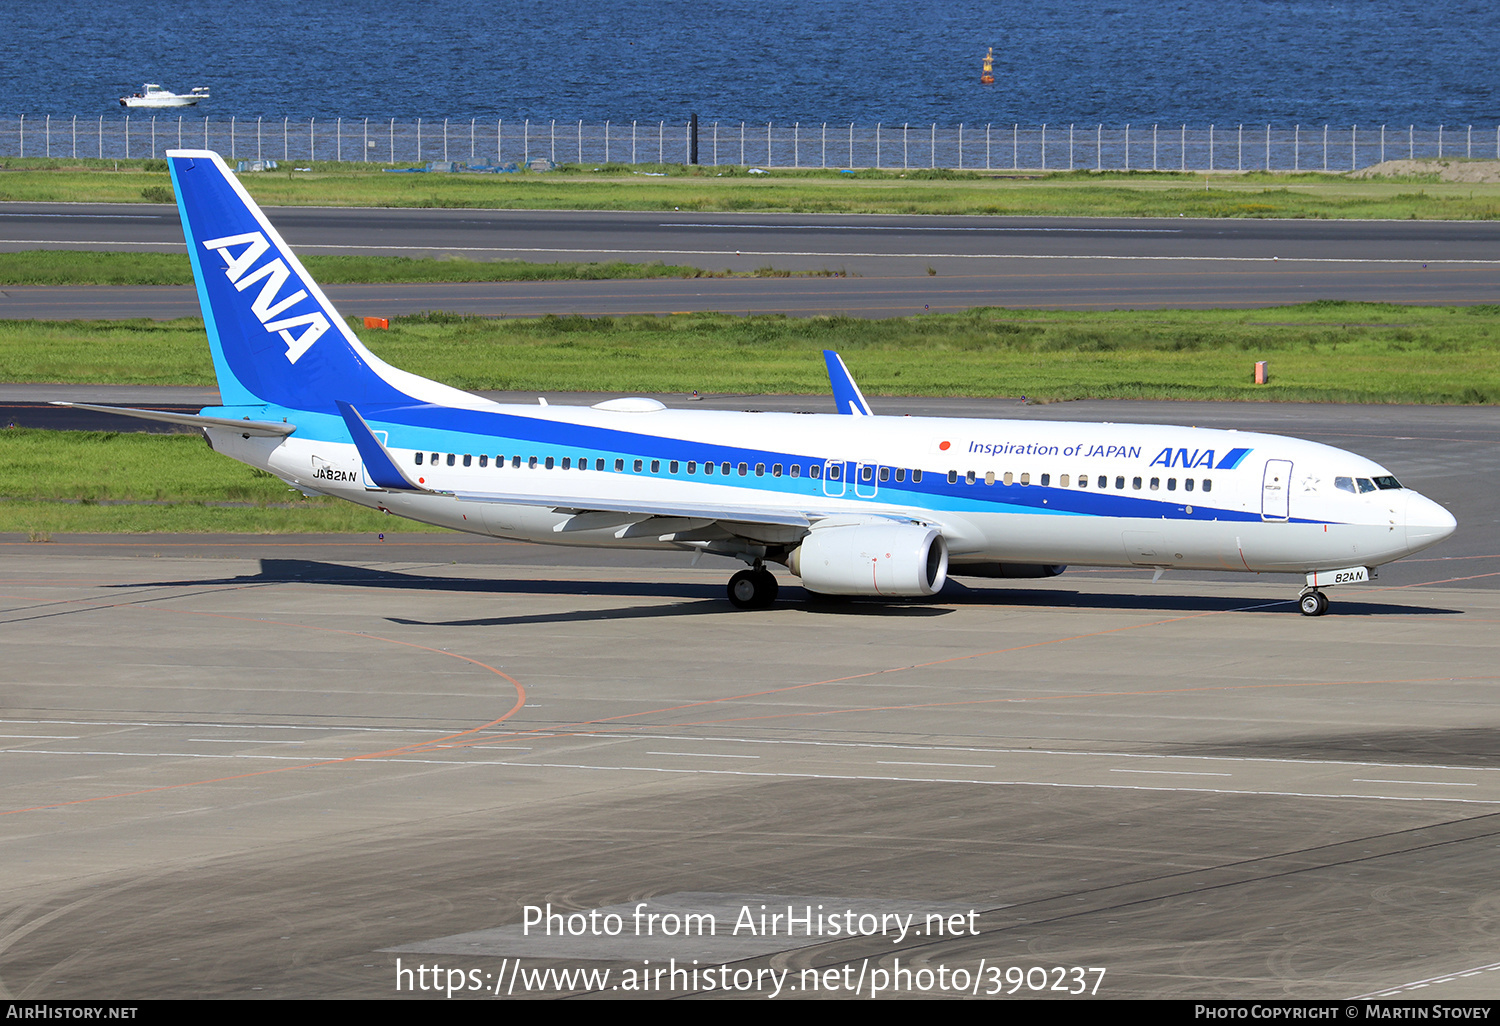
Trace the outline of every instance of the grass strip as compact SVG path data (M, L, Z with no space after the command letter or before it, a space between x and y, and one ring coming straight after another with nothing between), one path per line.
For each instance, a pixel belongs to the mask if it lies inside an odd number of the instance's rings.
M752 177L744 167L686 167L679 165L564 165L555 172L496 175L458 174L386 175L375 165L315 161L308 172L282 170L241 176L249 192L263 205L629 210L732 212L987 214L1055 216L1492 219L1500 216L1500 184L1441 182L1433 174L1399 179L1355 179L1336 174L1124 172L1083 171L1040 173L930 169L838 171L776 169ZM166 203L173 199L164 161L28 160L9 160L0 176L0 201Z
M311 255L299 257L319 284L439 283L512 281L605 280L754 276L804 276L799 272L781 272L768 268L742 274L706 271L695 267L660 263L594 262L531 263L517 260L477 261L449 255L440 259L389 256ZM138 253L59 250L34 250L0 254L0 286L122 285L191 285L194 281L186 253Z
M1046 400L1085 398L1206 399L1394 403L1483 403L1500 401L1500 341L1494 331L1500 306L1428 307L1326 301L1271 309L1199 311L1022 311L988 308L963 313L877 320L843 317L736 316L712 313L612 317L552 316L517 321L438 313L391 319L390 331L358 331L373 351L395 366L469 390L644 392L821 393L828 389L820 350L840 350L867 395L1020 396ZM165 321L0 322L0 380L21 382L213 385L214 376L200 320ZM1270 361L1271 384L1252 384L1253 362Z
M9 428L0 433L5 455L0 467L0 532L21 533L40 541L54 533L213 532L254 533L350 533L387 531L395 522L389 516L336 499L307 497L271 475L212 453L199 434L163 434L55 431ZM401 520L400 530L440 530Z

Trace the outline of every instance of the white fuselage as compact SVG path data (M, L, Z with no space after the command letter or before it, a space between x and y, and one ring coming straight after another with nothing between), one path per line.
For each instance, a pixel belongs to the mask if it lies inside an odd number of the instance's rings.
M940 527L956 574L967 564L1062 564L1285 572L1380 565L1425 547L1452 533L1453 519L1440 505L1395 483L1388 471L1363 457L1317 443L1266 434L1164 426L669 410L619 412L577 407L500 406L473 399L472 409L495 413L504 433L440 428L368 411L366 416L400 466L429 492L394 491L372 487L354 444L316 439L316 425L285 439L246 438L218 429L210 431L215 449L278 475L298 487L436 525L498 537L557 544L674 548L697 547L741 557L794 546L806 528L774 523L717 524L711 519L631 512L628 505L791 509L815 518L847 515L912 519Z

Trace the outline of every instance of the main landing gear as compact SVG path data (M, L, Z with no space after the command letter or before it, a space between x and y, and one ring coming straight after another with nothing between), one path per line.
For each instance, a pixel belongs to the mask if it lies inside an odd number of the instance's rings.
M1305 616L1320 616L1325 614L1329 607L1329 599L1322 591L1315 589L1307 589L1302 592L1298 601L1300 612Z
M767 608L775 602L779 589L778 583L773 574L761 565L754 568L742 570L735 574L728 583L728 598L735 607L742 609L756 609Z

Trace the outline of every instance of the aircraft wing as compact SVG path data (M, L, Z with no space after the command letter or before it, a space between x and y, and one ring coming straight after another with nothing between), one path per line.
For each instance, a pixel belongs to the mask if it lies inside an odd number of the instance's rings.
M464 501L531 506L578 512L608 512L738 523L807 527L822 515L816 512L766 506L727 506L715 504L653 501L649 499L607 499L591 494L582 494L485 491L465 492L442 492ZM429 492L404 472L352 404L338 400L337 406L358 449L371 480L380 488L391 491Z
M467 502L532 506L577 514L598 512L707 521L723 524L770 525L806 528L827 517L844 514L818 508L763 505L731 505L678 501L659 501L647 498L603 498L596 494L441 490L442 494ZM361 456L370 479L378 489L397 492L432 493L402 470L356 408L350 403L337 400L337 406ZM870 519L901 521L912 520L911 516L898 512L870 512Z
M601 499L595 495L581 495L490 492L452 492L456 499L473 502L536 506L577 513L592 512L607 512L735 523L780 525L796 527L807 527L828 514L815 511L802 511L782 508L671 502L631 499L627 500Z

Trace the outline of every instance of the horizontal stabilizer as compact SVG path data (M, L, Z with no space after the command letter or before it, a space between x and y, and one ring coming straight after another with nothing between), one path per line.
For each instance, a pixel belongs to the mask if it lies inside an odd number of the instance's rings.
M297 426L284 422L253 421L247 418L243 419L226 418L174 412L59 401L52 401L50 405L108 413L148 420L194 427L214 427L232 429L246 435L266 437L285 437L295 432Z

